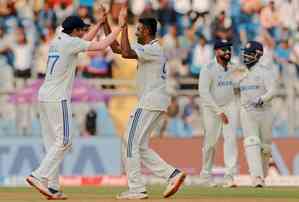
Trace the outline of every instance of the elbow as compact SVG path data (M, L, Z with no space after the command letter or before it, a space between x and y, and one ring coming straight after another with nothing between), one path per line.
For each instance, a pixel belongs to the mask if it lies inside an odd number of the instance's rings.
M128 59L130 58L129 55L123 55L122 53L122 57Z
M121 50L121 54L123 58L129 58L130 57L128 52Z
M119 47L115 47L117 48L111 46L112 52L116 54L121 54L121 49Z
M112 48L112 52L116 54L120 54L120 51L118 50L113 50Z

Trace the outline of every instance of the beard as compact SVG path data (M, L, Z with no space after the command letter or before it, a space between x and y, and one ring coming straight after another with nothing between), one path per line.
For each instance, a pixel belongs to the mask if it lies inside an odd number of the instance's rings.
M231 53L226 53L224 54L219 56L219 57L223 62L227 64L231 59Z

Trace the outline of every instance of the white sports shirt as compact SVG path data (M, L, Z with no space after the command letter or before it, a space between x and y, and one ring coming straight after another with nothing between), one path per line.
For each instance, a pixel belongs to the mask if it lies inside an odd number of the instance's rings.
M136 81L138 93L139 102L137 108L143 108L149 110L166 111L170 103L170 97L166 91L166 81L167 77L166 68L166 59L164 55L163 51L158 40L154 40L149 43L144 45L136 44L132 46L138 57L137 76Z
M275 76L271 70L260 64L256 64L249 70L247 72L244 76L240 81L241 106L244 107L248 110L262 110L267 109L271 107L271 103L270 102L273 97L276 93L276 87ZM252 101L253 101L259 98L259 97L263 100L264 104L263 107L259 108L255 108L251 105Z
M47 67L46 76L44 82L40 88L38 97L39 101L52 102L58 102L62 100L71 100L71 95L73 83L74 80L78 53L85 51L89 47L90 43L89 41L86 41L77 37L73 37L61 32L54 38L50 45L49 49Z
M200 73L199 86L199 92L201 99L201 103L203 107L210 108L213 112L218 113L224 112L223 111L222 107L230 103L234 98L234 89L233 82L231 74L232 74L232 69L228 67L227 71L219 64L215 60L208 65L203 67Z

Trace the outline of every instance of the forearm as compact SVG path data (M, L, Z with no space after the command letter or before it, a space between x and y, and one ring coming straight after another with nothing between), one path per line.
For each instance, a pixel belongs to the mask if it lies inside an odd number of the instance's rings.
M106 35L106 38L98 42L92 43L88 49L90 51L97 50L101 50L105 49L109 46L110 46L112 42L116 39L121 30L121 28L120 27L116 27L107 37Z
M215 112L217 114L219 114L223 112L223 111L216 103L213 99L211 95L209 94L211 93L203 93L203 91L200 95L202 104L203 106L208 108Z
M121 51L122 55L127 55L129 53L131 48L130 45L128 37L128 28L126 25L123 29L121 39Z
M203 69L203 71L201 73L198 85L199 93L202 104L204 106L209 108L217 114L222 112L222 110L216 103L212 96L211 91L212 79L209 72L205 69Z
M137 58L134 50L131 49L130 43L128 37L128 28L126 25L123 29L121 39L121 53L123 57L128 58L136 59Z
M218 114L222 112L222 111L221 107L218 106L212 96L208 89L208 87L202 86L203 87L199 87L199 92L201 101L203 106L208 108L212 110L213 111Z
M269 88L265 94L261 96L261 98L263 102L270 102L275 95L276 93L276 88L274 87L270 87L272 88Z
M120 54L121 53L120 48L120 44L116 41L118 40L114 40L110 46L113 52L116 53ZM105 23L103 25L104 32L106 36L110 34L111 32L111 28L108 22L106 20Z
M276 80L272 71L265 71L263 75L264 79L264 83L266 91L266 93L265 94L261 96L262 101L265 102L270 102L272 99L277 93L277 88L278 88L277 84L277 80Z
M100 22L99 24L98 22L95 26L91 27L89 31L83 36L83 39L88 41L92 41L98 32L101 26Z

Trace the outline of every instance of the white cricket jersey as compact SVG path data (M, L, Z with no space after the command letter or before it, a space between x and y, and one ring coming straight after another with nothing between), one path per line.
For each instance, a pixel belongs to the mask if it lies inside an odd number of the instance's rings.
M40 88L38 97L40 101L56 102L63 100L71 100L71 95L73 83L75 75L76 66L78 53L85 51L89 47L90 43L89 41L86 41L77 37L73 37L61 32L54 38L50 45L49 49L47 67L46 76L44 82Z
M163 51L158 40L154 40L149 43L144 45L136 44L132 46L138 57L137 76L136 80L139 102L137 107L146 109L151 110L166 111L170 103L170 97L166 91L166 81L167 77L166 70L166 59L164 55Z
M247 72L244 76L240 81L240 90L241 102L241 106L248 110L263 110L271 107L271 103L270 102L276 92L276 86L275 77L271 69L268 69L264 66L260 64L256 64L249 70ZM260 97L263 100L264 104L263 103L263 107L255 108L251 105L252 101L253 101Z
M216 113L224 112L221 107L228 104L234 99L234 90L233 82L231 74L232 74L232 69L228 67L227 71L219 64L215 61L206 66L203 67L200 73L199 86L199 92L201 99L201 103L203 107L209 108Z

